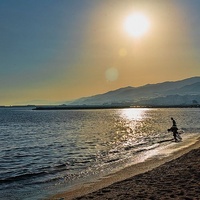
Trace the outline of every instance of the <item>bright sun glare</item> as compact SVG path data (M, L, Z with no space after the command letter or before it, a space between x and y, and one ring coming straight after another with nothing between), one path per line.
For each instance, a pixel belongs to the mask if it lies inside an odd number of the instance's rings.
M144 14L140 13L133 13L133 14L127 17L124 23L124 28L125 30L129 35L137 38L142 36L149 30L149 26L150 26L149 20Z

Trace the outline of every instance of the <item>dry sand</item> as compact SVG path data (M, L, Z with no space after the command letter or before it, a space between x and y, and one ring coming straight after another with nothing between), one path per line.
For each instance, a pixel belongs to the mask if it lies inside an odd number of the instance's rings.
M57 200L66 200L70 199L83 200L87 199L98 200L102 200L106 199L112 200L153 199L151 200L164 199L171 199L200 200L200 141L191 146L182 150L177 152L170 158L166 158L159 160L150 160L142 164L138 164L137 166L134 166L136 176L135 174L130 172L133 171L133 168L129 167L116 174L104 178L98 183L94 183L90 185L86 185L76 190L57 195L50 199ZM132 178L127 178L128 174L131 174ZM142 173L144 171L148 172Z

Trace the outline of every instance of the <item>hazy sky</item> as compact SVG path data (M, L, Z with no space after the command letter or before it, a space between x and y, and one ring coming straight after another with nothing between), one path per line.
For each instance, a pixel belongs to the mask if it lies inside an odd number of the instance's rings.
M200 76L200 0L0 0L0 105L8 105L28 102L32 100L42 100L57 101L70 100L85 96L89 96L128 86L140 86L144 84L178 80L194 76ZM129 35L124 26L126 18L136 12L142 13L149 20L149 29L144 35L138 38Z

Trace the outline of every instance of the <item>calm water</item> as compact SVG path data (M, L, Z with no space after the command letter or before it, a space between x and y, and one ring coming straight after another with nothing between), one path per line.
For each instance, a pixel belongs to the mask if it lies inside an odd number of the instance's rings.
M28 200L43 199L48 196L67 189L74 185L83 183L89 180L94 180L109 173L120 169L136 161L133 159L142 152L148 152L161 146L168 146L171 142L172 134L166 131L171 125L170 116L176 119L178 127L184 131L183 137L187 138L187 135L196 134L200 134L200 117L199 113L200 109L189 108L181 109L134 109L88 110L34 111L29 108L2 108L0 111L0 199L5 200Z

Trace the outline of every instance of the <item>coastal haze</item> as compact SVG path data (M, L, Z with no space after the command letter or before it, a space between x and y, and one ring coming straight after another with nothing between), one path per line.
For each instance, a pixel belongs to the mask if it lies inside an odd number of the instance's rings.
M177 0L172 2L164 0L157 1L151 0L147 1L143 0L103 0L99 1L83 0L55 1L50 0L36 1L13 1L1 0L0 5L1 18L0 23L1 28L0 39L0 105L20 105L29 103L36 104L49 104L74 100L79 98L92 96L127 87L137 87L149 84L161 83L167 81L176 81L200 75L199 60L200 49L199 45L200 19L199 9L200 5L199 0ZM141 23L142 29L137 26Z

